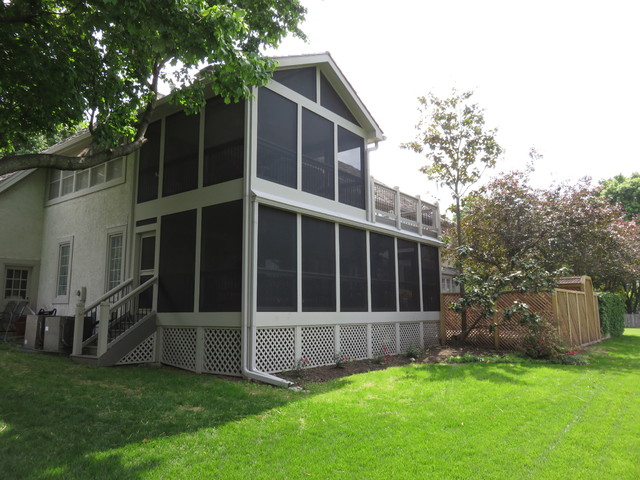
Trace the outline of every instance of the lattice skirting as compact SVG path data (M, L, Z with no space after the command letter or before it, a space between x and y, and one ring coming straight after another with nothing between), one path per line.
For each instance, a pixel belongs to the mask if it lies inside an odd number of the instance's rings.
M259 328L256 335L256 365L259 370L270 373L274 373L294 369L297 359L306 358L305 366L310 367L334 364L338 357L347 357L357 359L373 358L385 353L393 354L402 353L413 347L427 347L439 343L439 321L401 323L316 326L310 326Z
M156 337L156 333L154 332L126 355L121 360L117 362L117 365L137 364L150 363L155 361Z

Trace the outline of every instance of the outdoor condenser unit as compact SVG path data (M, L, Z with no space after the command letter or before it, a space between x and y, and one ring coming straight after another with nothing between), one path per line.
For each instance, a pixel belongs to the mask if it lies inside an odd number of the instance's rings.
M74 318L72 317L46 316L48 317L43 317L44 321L44 331L43 350L50 352L64 352L69 350L72 345L73 339L73 330Z
M44 336L44 321L45 317L41 315L28 315L26 321L24 341L24 347L32 349L42 349Z

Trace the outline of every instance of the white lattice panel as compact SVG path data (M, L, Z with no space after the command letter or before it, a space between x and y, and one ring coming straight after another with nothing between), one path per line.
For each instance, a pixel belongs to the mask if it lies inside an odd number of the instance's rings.
M162 363L189 370L196 371L196 328L164 328L162 342Z
M334 326L323 326L321 327L303 327L301 330L301 357L305 358L309 360L308 367L327 365L335 363L335 351L334 330Z
M117 362L117 365L150 363L153 362L155 357L155 347L156 333L154 332L126 355L121 360Z
M439 323L431 323L425 322L423 326L424 342L425 347L431 346L439 344Z
M270 373L280 372L293 369L295 360L295 330L292 328L275 328L273 329L258 329L256 335L256 365L258 370Z
M350 358L363 359L368 357L367 352L367 325L345 325L340 327L340 346L339 351L341 356L345 356Z
M204 329L204 351L203 372L227 375L233 375L237 376L241 375L241 331L238 329Z
M395 324L372 324L372 352L374 357L378 356L384 353L382 346L383 344L386 348L386 353L392 354L396 354L396 335Z
M420 327L418 323L408 323L402 324L401 322L400 326L400 353L405 353L411 347L420 347Z

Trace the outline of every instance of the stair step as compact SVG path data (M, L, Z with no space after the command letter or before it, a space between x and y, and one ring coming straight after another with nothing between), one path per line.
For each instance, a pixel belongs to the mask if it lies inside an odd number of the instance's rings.
M94 355L89 355L83 354L81 355L71 355L70 357L73 361L89 365L96 366L98 365L98 360L96 356Z

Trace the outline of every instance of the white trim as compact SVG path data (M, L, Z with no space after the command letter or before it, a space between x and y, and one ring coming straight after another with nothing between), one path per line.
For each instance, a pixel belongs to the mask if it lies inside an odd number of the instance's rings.
M126 225L123 225L115 227L109 228L106 231L107 242L106 240L106 257L105 262L104 283L105 287L104 291L107 292L116 286L114 285L109 285L110 275L111 251L111 240L113 237L120 236L122 237L121 253L121 263L118 284L123 281L126 262L126 257L125 259L127 245L126 240Z
M74 236L69 236L58 239L58 256L56 272L55 289L55 297L52 301L52 304L68 304L69 302L71 287L72 272L74 243ZM61 251L62 247L67 245L69 246L69 252L68 269L66 290L66 294L58 295L59 288L61 259Z
M308 326L344 325L374 323L384 323L405 322L409 323L420 322L437 323L440 318L440 312L323 312L257 312L255 316L255 322L257 327L272 327L295 326L301 325Z

